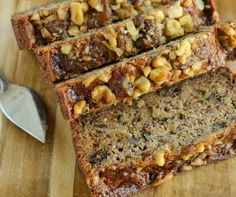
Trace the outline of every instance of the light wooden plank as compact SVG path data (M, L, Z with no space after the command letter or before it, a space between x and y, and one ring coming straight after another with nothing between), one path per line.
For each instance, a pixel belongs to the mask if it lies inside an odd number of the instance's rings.
M2 8L0 14L0 42L1 46L0 61L0 68L6 75L11 80L23 85L31 87L39 93L45 102L48 111L49 129L47 135L47 141L44 146L14 126L0 113L0 196L21 197L47 196L54 197L68 197L72 196L81 197L88 197L88 191L75 163L75 157L71 139L71 133L69 130L69 124L63 120L56 102L53 87L44 80L39 69L35 58L31 52L23 52L18 50L10 22L10 16L15 12L46 3L52 1L48 0L11 0L0 0L0 7ZM217 197L223 196L232 197L236 196L236 158L224 161L177 176L173 180L156 188L151 188L132 196L137 197L146 196L155 197L159 196L172 197L179 197L212 196ZM234 0L216 0L218 6L223 20L232 19L236 19L236 4ZM236 68L235 63L230 64Z

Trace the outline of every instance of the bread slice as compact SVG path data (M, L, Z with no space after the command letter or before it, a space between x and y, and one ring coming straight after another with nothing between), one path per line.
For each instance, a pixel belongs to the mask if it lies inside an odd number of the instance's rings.
M139 1L130 1L124 0L120 1L106 0L82 0L78 2L78 0L70 0L60 3L53 3L36 8L26 11L14 14L12 17L12 23L18 44L20 49L31 49L41 45L45 45L56 41L75 36L93 29L102 27L117 21L123 20L136 15L150 12L150 10L173 2L177 2L177 0ZM206 7L210 7L212 14L215 9L215 7L213 0L205 0ZM204 9L203 0L196 0L196 2L200 8ZM190 0L180 0L187 3Z
M87 34L82 35L78 37L63 41L57 42L45 47L40 47L35 50L39 63L47 78L52 82L56 82L75 77L80 74L99 67L105 64L112 63L122 60L123 58L132 56L149 49L157 47L185 34L195 31L200 26L210 24L216 21L217 13L212 11L212 7L208 7L204 8L195 3L195 0L188 0L188 4L186 1L178 1L167 5L158 9L154 9L148 13L130 18L119 23L113 24Z
M224 65L226 60L228 51L232 51L236 46L234 40L236 40L235 33L236 26L235 23L224 23L222 24L204 28L201 32L187 36L151 51L107 67L90 72L73 79L64 82L56 86L56 90L64 117L71 120L76 118L81 114L96 110L118 102L131 99L136 98L143 94L154 91L158 89L172 84L182 80L218 67ZM219 37L225 47L230 46L226 51L219 42Z
M220 68L215 71L182 81L168 88L164 88L156 92L144 95L130 105L127 103L120 103L114 106L84 115L77 120L71 123L74 145L79 166L85 178L92 196L94 197L101 196L125 196L130 193L151 186L155 186L170 179L176 174L182 171L190 170L195 167L205 165L211 161L225 159L235 154L236 148L236 75L232 74L227 68Z

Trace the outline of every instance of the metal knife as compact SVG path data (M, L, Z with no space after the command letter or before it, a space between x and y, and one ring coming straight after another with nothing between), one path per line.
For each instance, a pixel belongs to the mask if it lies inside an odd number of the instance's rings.
M41 142L45 144L45 139L47 126L46 119L46 114L44 105L41 99L36 92L31 89L11 83L6 79L4 75L0 72L0 108L7 118L16 125L23 130Z

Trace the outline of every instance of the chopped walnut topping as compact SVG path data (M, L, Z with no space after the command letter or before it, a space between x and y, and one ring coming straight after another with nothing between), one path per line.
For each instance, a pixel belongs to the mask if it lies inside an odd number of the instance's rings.
M150 66L145 66L147 67L142 68L142 71L145 77L148 77L149 73L150 75L151 70L152 70Z
M84 113L83 112L83 111L87 104L86 105L86 101L83 100L78 102L74 105L74 112L76 115Z
M104 37L109 41L110 47L114 50L117 46L117 35L114 29L113 28L109 28L107 29L106 29L104 33Z
M101 1L102 0L89 0L88 2L92 8L93 8L99 12L102 12L103 11L103 7Z
M194 22L192 16L189 14L182 16L179 20L180 25L184 28L186 32L192 32L194 29Z
M220 145L224 143L219 139L216 139L218 140L215 140L214 145Z
M219 27L219 39L222 44L227 50L231 50L235 48L236 48L236 32L234 28L229 25L224 25Z
M105 46L109 49L115 52L116 52L117 55L120 56L124 53L123 52L120 48L117 48L117 35L114 29L110 28L109 28L107 29L106 29L104 33L104 37L107 39L109 43L105 42L107 41L102 41L102 44Z
M181 64L185 64L187 62L187 58L192 55L191 45L190 41L187 39L186 39L182 41L181 42L176 52L176 54L178 57L178 59Z
M71 36L75 36L79 35L80 31L78 27L79 26L71 26L68 31L69 35Z
M41 30L42 37L45 39L52 39L53 37L49 31L48 31L44 26Z
M138 101L137 106L139 108L143 108L141 107L145 106L145 104L146 104L144 100L142 100L142 99Z
M134 21L128 21L127 24L127 30L128 32L131 36L134 41L138 39L139 32L136 28L133 22Z
M180 4L180 1L177 2L172 6L168 9L168 14L169 18L178 18L182 16L183 14L183 9Z
M165 57L157 57L153 60L152 65L154 68L163 67L169 67L167 68L171 69L171 65L167 60Z
M106 72L105 74L104 72L100 74L97 78L99 80L105 83L106 83L110 80L111 76L111 73Z
M200 62L198 62L193 65L193 66L188 68L184 70L184 74L190 77L194 76L195 74L200 72L202 67L202 63Z
M145 93L149 92L151 85L150 81L145 77L143 77L143 76L139 78L134 82L134 86L138 89L139 89L141 93Z
M165 159L164 155L165 157L165 152L160 150L156 152L155 157L156 164L161 167L165 165Z
M89 10L89 6L87 2L81 2L81 6L83 11L83 13L85 13Z
M191 161L191 165L194 166L199 166L204 165L204 161L199 158L196 158L192 163Z
M180 70L176 70L174 71L173 71L172 75L172 79L174 82L178 81L182 73L182 71Z
M160 23L164 20L165 16L162 10L154 10L150 12L150 15L154 17L155 21L158 23Z
M201 143L197 145L196 148L197 152L201 153L204 152L205 148L204 144L202 143Z
M175 19L168 19L166 23L166 27L165 32L166 35L171 37L172 39L177 37L185 35L184 34L184 30L181 26L179 22Z
M97 75L93 74L94 75L90 75L83 80L83 84L85 87L89 87L92 82L97 78Z
M72 22L77 25L82 25L84 22L84 16L82 4L78 2L73 2L70 4L71 18Z
M65 20L68 16L66 11L64 9L60 8L57 10L58 19L59 18L61 20Z
M41 17L45 17L49 15L49 11L45 9L41 10L40 10L39 14Z
M30 20L33 21L39 21L40 19L40 15L38 13L34 13L31 17Z
M191 4L193 3L192 0L185 0L185 3L184 1L183 6L188 8L193 5Z
M204 0L196 0L195 2L197 7L198 7L199 10L203 11L205 7L205 5L203 1Z
M150 75L150 79L155 83L157 83L165 80L169 77L168 76L170 69L167 67L162 67L164 66L156 68L155 69L151 71Z
M65 44L67 45L63 45L61 48L61 50L62 54L69 55L71 53L73 46L70 44Z
M104 86L99 86L95 87L93 91L91 93L92 97L96 102L100 102L103 98L109 105L109 103L113 103L116 102L116 98L114 94L107 86L103 85Z

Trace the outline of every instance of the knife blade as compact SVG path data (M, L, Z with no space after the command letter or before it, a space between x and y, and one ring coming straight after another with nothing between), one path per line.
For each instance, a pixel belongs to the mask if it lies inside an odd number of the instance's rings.
M0 108L7 118L17 126L41 142L45 144L46 131L47 127L46 118L46 114L44 105L41 99L36 92L29 88L21 86L11 83L6 79L2 73L0 73Z

